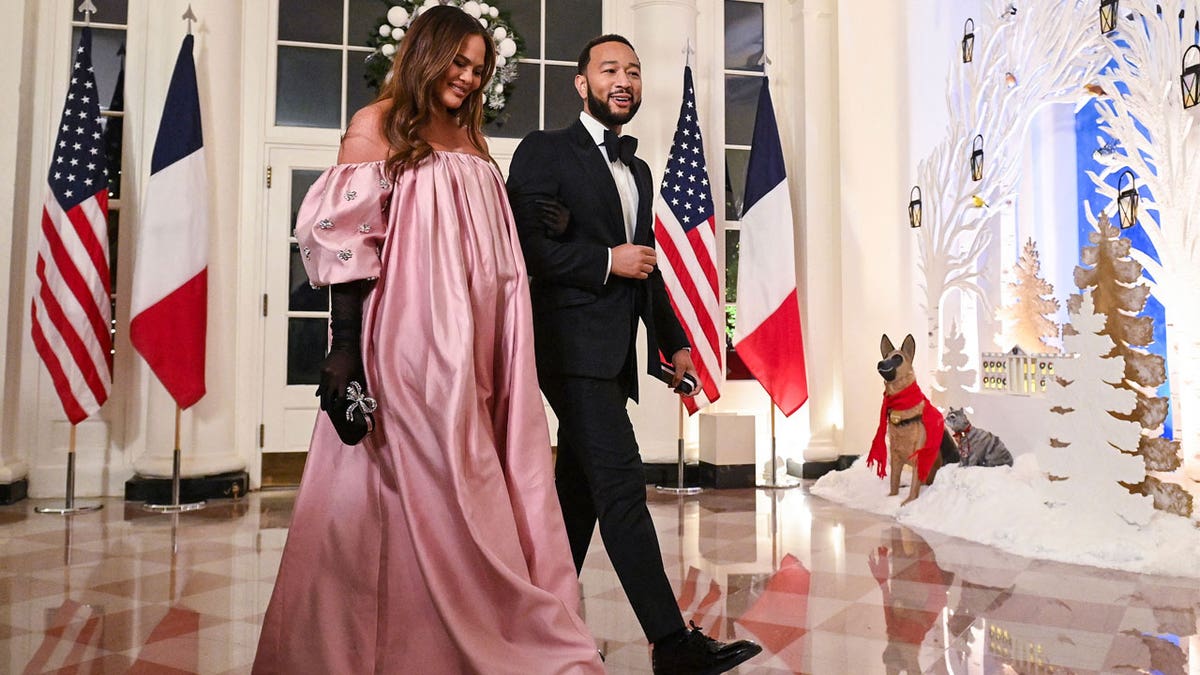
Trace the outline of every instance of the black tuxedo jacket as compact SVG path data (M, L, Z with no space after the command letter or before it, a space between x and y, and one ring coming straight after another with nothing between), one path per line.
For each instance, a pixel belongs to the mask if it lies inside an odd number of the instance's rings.
M648 374L660 375L659 348L668 358L679 349L688 346L687 338L674 314L658 267L643 281L608 275L609 250L627 241L619 194L603 153L580 120L565 129L531 133L521 142L512 159L507 186L531 283L537 365L541 374L579 376L612 379L624 374L630 384L629 396L637 400L635 341L638 318L644 322L648 339ZM633 244L653 247L653 190L649 166L639 158L630 165L638 188L638 210ZM563 235L551 236L541 221L539 199L556 199L567 207L571 217Z

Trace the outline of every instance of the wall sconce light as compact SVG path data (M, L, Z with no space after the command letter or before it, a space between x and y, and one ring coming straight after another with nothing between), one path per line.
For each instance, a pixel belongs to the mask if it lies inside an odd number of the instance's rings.
M972 151L970 157L970 168L972 180L977 182L981 180L983 176L983 166L984 156L982 135L977 135L973 141L972 146Z
M962 40L962 59L963 63L969 63L973 61L974 35L974 24L973 19L968 18L964 24L964 34Z
M1120 229L1124 230L1133 227L1137 220L1138 194L1135 176L1131 170L1125 169L1118 178L1118 212ZM1128 182L1125 181L1128 176Z
M1119 0L1100 0L1099 6L1100 28L1102 34L1106 34L1115 30L1118 14Z
M1182 60L1181 84L1184 109L1195 106L1200 99L1200 45L1193 44L1185 51ZM1187 65L1188 55L1195 49L1198 58L1195 63Z
M908 208L908 215L910 226L912 229L920 228L922 224L922 207L921 190L919 186L914 186L910 192L910 202Z

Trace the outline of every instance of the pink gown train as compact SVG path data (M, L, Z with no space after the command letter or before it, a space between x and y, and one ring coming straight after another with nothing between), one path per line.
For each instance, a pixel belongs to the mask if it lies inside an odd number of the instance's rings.
M578 585L554 489L547 424L536 378L526 272L502 178L492 163L471 154L438 151L391 184L380 162L334 165L314 184L300 210L296 233L311 282L320 285L378 277L364 308L363 353L370 394L378 400L377 429L356 447L342 445L324 413L319 414L272 598L265 615L254 673L415 673L443 675L458 673L603 673L593 639L578 614Z

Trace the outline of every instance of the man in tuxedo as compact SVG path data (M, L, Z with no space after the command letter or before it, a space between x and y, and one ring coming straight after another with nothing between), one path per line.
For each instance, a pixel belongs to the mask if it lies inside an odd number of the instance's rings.
M584 105L579 120L565 129L532 133L523 140L511 161L508 189L531 282L536 355L540 385L559 421L556 485L577 572L581 570L597 522L611 562L653 650L654 673L721 673L761 652L760 646L744 640L726 645L685 626L664 569L657 536L646 505L645 475L625 400L637 398L638 373L635 340L639 318L646 328L648 372L678 388L685 374L696 377L686 337L673 312L656 261L652 230L652 180L647 163L635 157L636 139L620 136L622 126L633 117L641 103L640 63L627 38L609 34L589 41L580 54L575 85ZM670 357L675 375L664 377L659 352Z

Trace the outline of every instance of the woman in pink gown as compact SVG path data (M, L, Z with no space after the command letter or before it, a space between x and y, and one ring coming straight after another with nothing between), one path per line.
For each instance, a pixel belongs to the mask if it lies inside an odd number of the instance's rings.
M344 445L325 412L318 417L275 588L264 619L254 673L415 673L441 675L460 673L603 673L593 639L578 615L578 586L554 488L547 426L536 378L526 273L503 181L480 135L481 89L494 70L494 47L479 22L457 8L442 6L428 10L411 25L380 100L356 114L342 143L339 161L314 184L299 212L296 232L313 285L367 285L361 311L361 367L370 396L378 400L374 428L358 445ZM337 301L335 295L334 346L322 369L328 371L337 346Z

